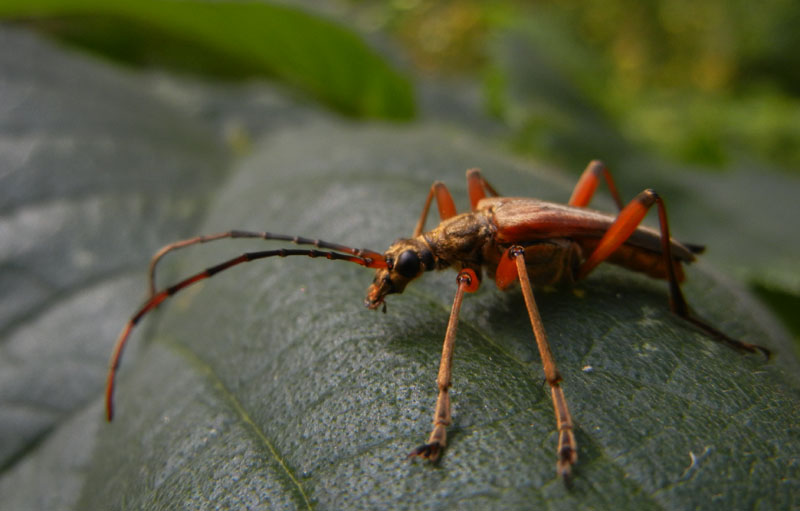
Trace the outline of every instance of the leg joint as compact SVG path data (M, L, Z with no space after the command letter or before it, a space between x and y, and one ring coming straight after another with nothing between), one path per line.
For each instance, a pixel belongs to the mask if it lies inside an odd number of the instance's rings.
M655 190L648 188L641 192L637 198L638 202L645 206L645 207L649 207L660 199L659 195Z
M546 375L546 379L549 385L552 386L558 386L558 385L563 379L559 372L556 369L552 374Z

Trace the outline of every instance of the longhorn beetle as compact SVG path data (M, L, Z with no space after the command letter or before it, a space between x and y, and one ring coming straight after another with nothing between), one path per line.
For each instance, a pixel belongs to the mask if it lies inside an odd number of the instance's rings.
M519 280L547 382L550 388L558 432L556 472L566 480L578 458L573 422L561 384L562 379L556 366L534 298L532 287L582 280L601 262L608 261L668 282L670 308L672 312L719 341L739 350L769 355L767 348L730 338L691 313L678 284L685 279L681 264L692 262L704 247L678 242L670 237L665 204L652 189L645 189L624 207L610 173L601 161L592 161L583 172L566 205L529 198L501 197L476 168L466 172L471 211L458 215L451 195L443 182L433 182L411 238L397 240L383 253L297 236L237 230L187 239L166 245L154 255L149 268L150 295L125 325L116 341L107 378L106 399L107 420L112 421L115 379L125 345L133 328L145 315L171 296L193 284L239 264L259 259L300 255L352 262L376 270L365 300L366 307L373 310L383 306L387 295L401 293L410 282L428 271L452 268L458 272L456 292L445 335L437 382L439 391L434 414L433 429L428 441L408 454L436 461L446 445L446 429L451 423L450 401L451 369L457 323L464 293L478 290L483 269L502 290ZM155 287L155 270L160 259L169 252L188 246L228 238L256 238L289 242L316 247L309 249L283 249L249 252L206 269L159 291ZM601 179L605 181L620 211L617 216L586 209ZM639 225L653 204L657 206L660 231ZM424 231L425 221L435 198L441 222L434 230Z

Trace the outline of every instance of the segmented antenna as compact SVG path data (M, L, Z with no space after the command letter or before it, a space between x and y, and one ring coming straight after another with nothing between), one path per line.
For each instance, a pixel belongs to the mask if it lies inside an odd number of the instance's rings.
M168 244L158 251L153 258L150 265L150 280L151 290L148 298L127 322L117 338L110 362L106 388L106 416L108 421L113 420L113 397L117 372L126 343L133 329L142 318L168 298L191 285L237 265L255 260L273 257L306 256L313 258L322 258L347 261L371 268L387 267L382 254L366 249L356 249L342 245L308 238L263 232L230 231L225 233L201 236ZM261 238L267 240L281 240L303 245L311 245L331 250L303 249L282 249L248 252L203 270L159 291L155 291L154 284L155 268L159 260L170 251L194 244L218 240L227 238Z
M300 245L311 245L317 248L342 252L366 259L370 259L374 261L383 261L383 255L374 251L366 249L357 249L346 246L317 239L312 239L299 236L281 234L266 232L261 232L237 230L199 236L174 242L166 245L157 251L151 260L149 267L149 292L151 297L156 293L155 278L155 272L157 264L167 253L196 244L200 244L225 239L236 239L255 238L267 240L287 241Z

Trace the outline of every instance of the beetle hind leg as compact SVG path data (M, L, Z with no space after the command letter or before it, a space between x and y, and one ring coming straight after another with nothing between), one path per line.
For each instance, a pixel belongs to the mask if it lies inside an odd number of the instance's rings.
M769 359L770 351L766 348L734 339L726 335L692 314L680 288L679 267L680 262L672 257L672 246L666 210L663 200L654 190L647 189L635 197L619 214L614 222L600 240L594 250L578 269L576 280L583 278L599 264L604 261L623 245L635 230L651 207L657 205L661 236L661 253L669 287L669 304L672 312L705 332L713 338L730 346L737 350L763 354ZM700 251L700 246L695 246L696 251Z

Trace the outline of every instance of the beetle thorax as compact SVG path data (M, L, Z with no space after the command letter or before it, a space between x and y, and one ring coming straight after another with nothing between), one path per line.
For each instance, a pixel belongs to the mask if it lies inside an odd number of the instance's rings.
M484 263L483 254L487 245L492 245L496 229L494 224L480 211L458 215L443 221L434 229L422 235L434 254L438 270L452 266L458 269L469 267L479 273L481 267Z
M403 292L407 284L426 271L443 269L451 266L460 269L466 267L471 268L479 274L483 259L484 245L492 242L493 234L492 225L480 211L458 215L443 221L434 229L415 238L396 240L384 254L388 267L377 269L372 283L368 289L365 304L369 309L375 309L384 303L385 295Z

